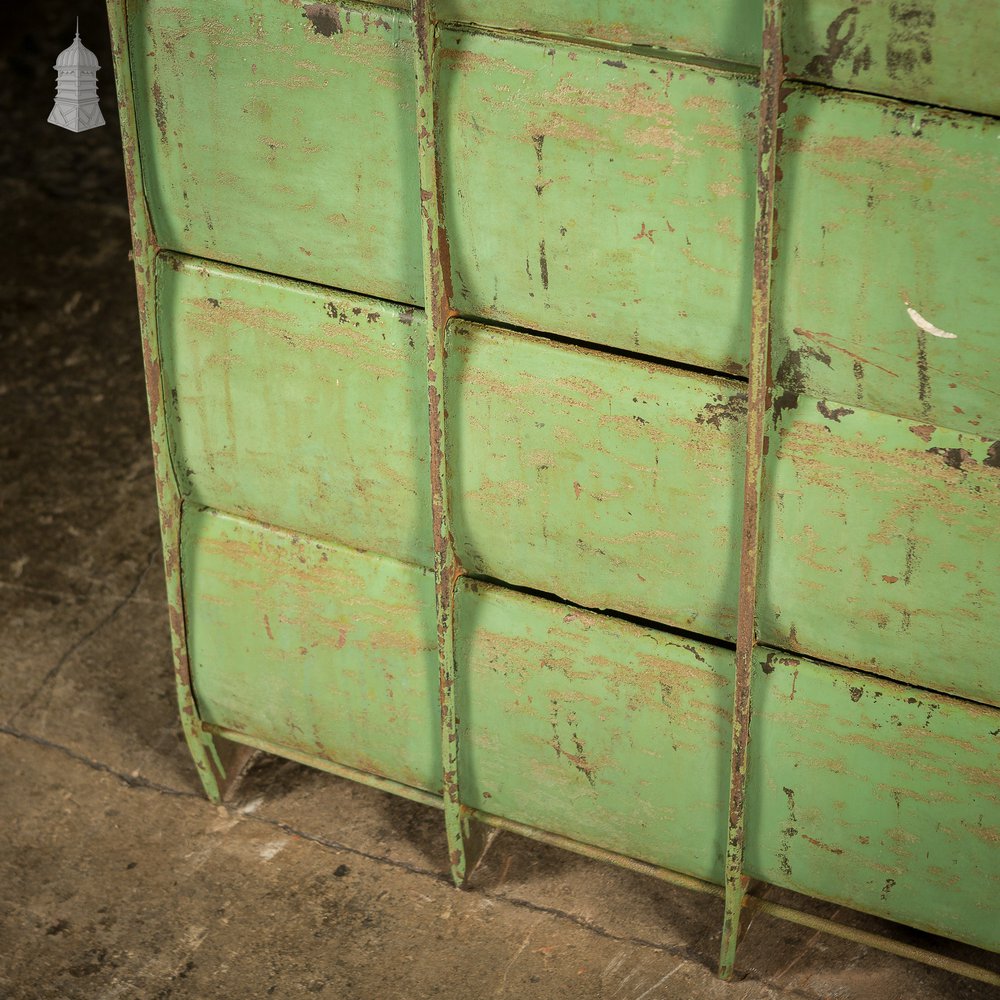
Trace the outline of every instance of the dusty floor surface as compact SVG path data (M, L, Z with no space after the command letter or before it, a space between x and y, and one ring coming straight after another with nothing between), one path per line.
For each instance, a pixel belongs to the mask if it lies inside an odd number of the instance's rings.
M0 96L7 142L0 154L2 405L0 583L2 609L0 697L0 998L354 998L491 997L656 1000L660 998L883 998L981 1000L999 993L985 986L764 917L753 918L741 954L739 979L728 986L713 978L721 910L717 902L508 835L499 836L469 891L455 891L448 882L441 819L437 812L277 759L258 757L232 805L216 809L203 798L180 734L174 699L117 124L112 107L106 29L99 3L79 3L83 40L101 56L106 127L78 136L47 125L54 56L71 38L71 16L26 5L7 13L8 75ZM996 958L897 927L895 936L998 968ZM888 926L856 914L840 913L837 918L874 928Z

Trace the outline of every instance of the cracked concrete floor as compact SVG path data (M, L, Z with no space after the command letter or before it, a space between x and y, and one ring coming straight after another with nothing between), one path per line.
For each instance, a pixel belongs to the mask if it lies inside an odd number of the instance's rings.
M4 240L0 447L2 654L0 722L0 998L280 998L567 997L654 1000L658 998L900 998L978 1000L998 995L989 987L761 916L752 919L741 954L741 978L728 986L713 978L721 913L718 902L502 833L467 892L450 887L439 813L275 758L258 757L230 807L216 808L203 799L180 733L174 700L120 156L105 69L105 128L75 136L47 125L52 57L69 41L53 11L24 8L9 12L8 86L0 89L0 108L19 142L0 151L0 219ZM79 4L84 39L110 65L101 6L89 0ZM997 968L996 958L897 927L894 936ZM842 911L838 918L870 929L889 925Z

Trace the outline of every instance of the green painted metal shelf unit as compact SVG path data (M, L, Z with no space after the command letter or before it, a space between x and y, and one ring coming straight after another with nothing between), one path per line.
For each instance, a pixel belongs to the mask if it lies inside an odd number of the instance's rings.
M958 0L897 4L586 0L416 0L409 6L255 0L110 2L178 692L185 734L209 796L221 797L231 745L258 747L442 807L455 880L466 879L493 827L507 828L723 897L722 975L732 973L741 910L754 907L995 982L993 973L798 912L747 892L753 879L1000 951L1000 682L995 651L1000 587L1000 436L997 316L999 18L973 16Z

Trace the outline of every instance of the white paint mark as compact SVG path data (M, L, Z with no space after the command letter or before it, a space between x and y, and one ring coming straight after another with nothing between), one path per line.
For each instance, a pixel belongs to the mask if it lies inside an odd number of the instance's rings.
M239 811L244 814L252 814L256 812L264 802L264 797L260 796L241 806Z
M957 339L957 334L946 331L938 327L926 319L907 303L907 312L913 322L919 329L936 337L947 339Z
M259 856L266 861L270 860L285 848L288 842L287 838L270 842L259 849Z

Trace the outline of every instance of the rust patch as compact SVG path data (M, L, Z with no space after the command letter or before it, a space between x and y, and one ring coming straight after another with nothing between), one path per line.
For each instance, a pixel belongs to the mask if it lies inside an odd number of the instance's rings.
M695 419L698 424L708 424L722 431L724 422L730 421L738 425L744 421L747 415L747 393L738 393L731 396L725 402L723 395L716 395L713 402L706 404L701 413L697 414Z
M558 758L564 758L585 776L591 787L595 787L596 781L594 774L596 768L586 758L585 747L574 728L571 732L571 738L576 752L572 753L564 748L560 739L558 728L559 724L559 706L557 701L552 700L552 713L550 721L553 732L553 737L549 745L553 748ZM565 721L571 727L575 726L576 720L575 712L568 712Z
M154 82L152 91L154 102L154 115L161 137L162 143L167 143L168 139L167 132L167 124L165 112L165 107L162 92L158 82Z
M917 361L918 397L920 401L922 416L929 417L931 409L931 391L928 367L927 344L927 335L921 331L917 333Z
M853 686L849 689L852 702L857 703L861 698L863 694L863 688L855 686Z
M792 871L788 857L788 853L790 845L790 839L798 834L797 826L790 825L782 830L782 835L777 856L781 868L785 875L792 876ZM790 824L796 824L794 790L784 786L783 791L787 799Z
M864 370L862 365L869 365L891 377L898 377L897 373L863 356L857 354L835 343L833 337L828 333L820 331L810 331L800 327L794 327L793 332L797 335L811 341L821 343L824 347L838 352L852 359L855 377L860 382L864 376Z
M895 576L887 575L883 575L882 580L888 584L893 584L897 582L899 578Z
M913 573L919 562L917 551L916 541L912 529L906 540L905 563L903 579L906 585L910 584Z
M549 285L548 269L545 246L545 240L539 242L539 260L540 274L543 288L547 290Z
M951 468L961 470L966 464L974 466L978 464L966 449L958 448L950 448L935 447L927 449L927 453L937 455L943 458L946 465Z
M314 32L324 37L331 37L336 34L341 34L343 30L339 6L328 3L312 3L304 6L302 16L306 18L310 23Z
M622 69L626 69L627 67L624 61L618 60L604 60L603 64L610 67Z
M655 245L653 237L656 231L652 229L647 229L644 221L643 220L639 233L635 234L633 238L635 240L647 239Z
M173 604L168 604L168 616L174 640L173 645L174 649L175 669L181 684L190 688L190 670L184 642L185 631L183 615L180 609Z
M146 383L151 424L154 430L158 422L161 402L159 361L153 356L152 345L148 337L143 337L143 346L144 364L146 375Z
M826 400L819 400L817 403L817 409L820 414L826 418L834 422L840 422L841 417L853 414L855 410L845 407L841 407L834 409L830 409Z
M831 367L831 357L819 347L801 347L788 351L780 364L775 376L775 385L781 389L781 394L775 398L773 406L773 423L776 428L784 411L797 408L799 396L805 393L807 388L805 375L803 371L803 360L809 358L819 361L827 367Z
M864 368L862 364L859 360L854 360L852 365L854 377L856 382L856 399L859 404L863 403L864 399Z
M839 855L844 853L843 849L824 843L803 833L800 836L815 846L834 854Z
M988 450L986 458L983 461L983 465L992 468L1000 468L1000 441L996 441L991 444Z
M909 428L910 432L919 437L926 442L930 441L935 429L934 425L916 425Z

